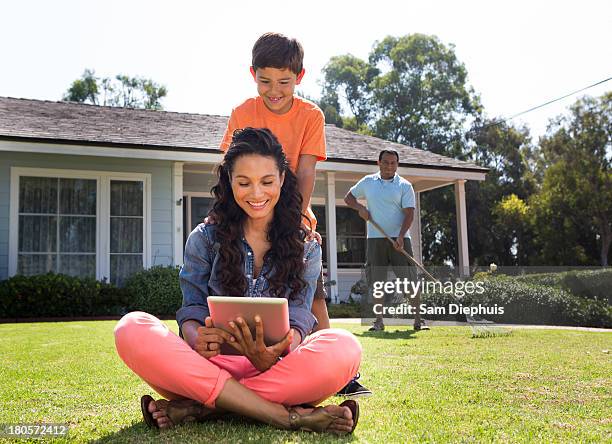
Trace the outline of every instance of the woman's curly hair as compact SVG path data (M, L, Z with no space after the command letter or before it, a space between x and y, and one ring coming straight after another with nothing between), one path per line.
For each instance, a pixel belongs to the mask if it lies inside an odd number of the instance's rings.
M212 209L217 226L216 235L219 245L219 278L224 292L231 295L243 295L247 294L248 284L244 272L244 260L241 242L243 235L243 225L248 216L235 200L231 186L231 177L236 160L242 156L256 154L274 159L280 173L285 175L278 202L274 208L273 218L267 233L271 246L265 257L270 261L272 266L265 276L270 284L270 289L272 297L283 297L288 287L290 291L288 298L296 298L307 283L303 280L304 264L303 260L305 232L302 228L302 198L297 187L297 178L289 168L288 162L276 137L267 128L257 129L248 127L234 132L232 140L222 162L216 169L218 181L211 191L215 199Z

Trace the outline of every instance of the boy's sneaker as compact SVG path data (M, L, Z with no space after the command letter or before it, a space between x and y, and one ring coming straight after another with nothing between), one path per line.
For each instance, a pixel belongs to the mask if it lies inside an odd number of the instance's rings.
M364 397L372 395L372 391L362 385L357 381L360 376L359 372L348 384L337 393L337 396L341 396L351 398Z
M415 323L414 326L414 330L417 331L425 331L430 330L430 328L423 319L422 321L421 319L420 323Z
M369 328L369 331L384 331L385 328L384 323L377 320L373 323L372 327Z

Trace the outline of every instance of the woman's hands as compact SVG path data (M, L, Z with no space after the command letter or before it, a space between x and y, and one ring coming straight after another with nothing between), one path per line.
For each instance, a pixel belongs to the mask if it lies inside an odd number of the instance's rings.
M261 372L265 371L272 367L293 342L294 332L292 328L283 340L271 346L266 346L264 342L263 323L260 317L256 315L255 320L255 326L256 336L254 341L247 323L240 317L235 320L235 322L230 322L230 327L232 331L232 335L235 341L230 343L231 346L248 358L255 368Z
M193 347L196 352L205 358L209 359L220 354L221 344L227 343L248 359L258 371L264 372L273 366L284 352L291 347L294 340L299 340L299 334L295 335L293 328L283 340L271 346L265 346L264 339L263 321L256 315L255 320L256 336L254 340L247 323L241 318L237 318L234 322L230 322L231 333L219 328L215 328L210 317L205 318L205 326L199 326Z
M197 337L193 346L194 350L207 359L216 356L220 353L221 344L226 343L233 345L237 340L229 333L219 328L214 328L211 317L205 317L205 326L197 328Z

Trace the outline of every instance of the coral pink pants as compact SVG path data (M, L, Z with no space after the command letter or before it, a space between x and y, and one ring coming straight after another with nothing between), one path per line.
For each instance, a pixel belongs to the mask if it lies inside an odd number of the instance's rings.
M167 399L192 398L212 408L227 379L233 378L266 400L290 406L305 403L317 403L333 395L357 373L361 358L361 345L351 333L340 329L325 329L307 336L298 347L267 371L260 373L244 356L229 356L221 355L208 359L201 356L157 318L144 312L132 312L122 318L114 329L116 347L119 355L126 365L161 395Z

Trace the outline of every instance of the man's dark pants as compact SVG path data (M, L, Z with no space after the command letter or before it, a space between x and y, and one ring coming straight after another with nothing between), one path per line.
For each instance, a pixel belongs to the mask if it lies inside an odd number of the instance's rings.
M369 296L373 302L372 294L374 282L386 282L388 279L388 269L390 265L394 273L402 282L406 279L409 281L417 281L417 275L415 266L402 253L398 251L388 239L384 238L367 238L367 274L369 289ZM420 302L420 295L418 292L416 297L411 299L411 304L416 307L415 320L415 324L420 324L420 315L418 309ZM410 238L404 238L404 250L414 258ZM377 322L382 322L383 314L377 315ZM381 304L384 299L380 298ZM379 303L377 299L375 303Z

